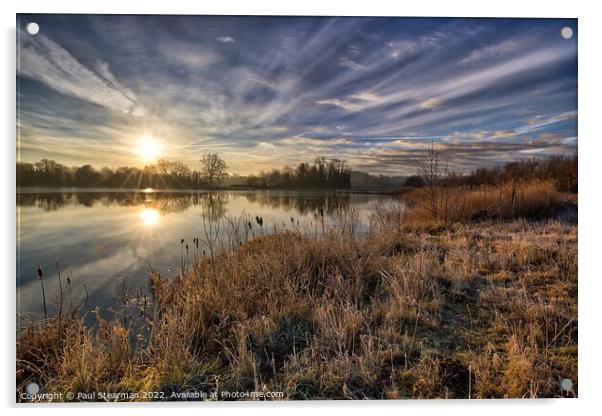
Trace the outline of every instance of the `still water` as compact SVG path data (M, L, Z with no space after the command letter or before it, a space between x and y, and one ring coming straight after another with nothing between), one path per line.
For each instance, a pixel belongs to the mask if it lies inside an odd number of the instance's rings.
M349 211L366 227L374 204L390 201L390 197L383 195L340 194L320 192L278 191L232 191L206 192L124 191L21 189L17 195L17 311L19 315L35 319L43 314L42 292L36 269L42 267L48 306L57 300L58 284L57 261L63 283L69 278L71 286L68 303L81 304L85 311L100 305L105 310L119 306L123 291L147 290L148 273L151 268L165 276L173 276L179 274L186 257L184 246L189 245L188 262L197 255L193 239L199 238L199 255L208 250L207 241L215 241L215 246L227 245L233 224L238 224L240 235L247 234L247 238L288 228L294 228L309 233L321 231L324 223L333 224ZM256 217L262 218L262 227L258 223Z

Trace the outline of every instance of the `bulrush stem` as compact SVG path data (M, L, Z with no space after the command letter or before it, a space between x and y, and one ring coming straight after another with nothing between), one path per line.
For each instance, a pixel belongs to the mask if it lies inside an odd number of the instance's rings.
M63 303L63 287L61 279L61 275L58 260L55 262L57 272L59 285L59 297L60 301L59 306L59 320L62 315Z
M41 284L43 301L44 313L45 319L49 318L48 317L47 312L46 301L44 285L43 280L43 272L41 268L42 267L38 267L37 271Z
M182 277L184 273L184 257L183 252L184 242L184 238L182 238L181 241L181 273Z
M62 317L63 305L63 288L61 278L60 270L58 260L56 260L55 264L57 272L59 285L59 315L58 334L58 338L59 348L61 344Z

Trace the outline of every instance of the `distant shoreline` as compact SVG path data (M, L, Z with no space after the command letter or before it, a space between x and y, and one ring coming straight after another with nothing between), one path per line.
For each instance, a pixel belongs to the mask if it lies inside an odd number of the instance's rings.
M74 192L81 193L88 192L92 193L97 192L130 193L199 193L222 192L258 191L267 192L292 192L313 193L352 194L393 195L406 192L410 189L403 188L379 189L381 188L333 189L315 189L293 188L263 188L241 187L234 187L211 189L177 189L155 188L121 188L99 187L16 187L17 194L46 193L51 193Z

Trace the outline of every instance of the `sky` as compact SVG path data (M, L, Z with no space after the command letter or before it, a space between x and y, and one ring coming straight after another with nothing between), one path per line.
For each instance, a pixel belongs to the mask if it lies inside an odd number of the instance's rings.
M492 19L204 16L17 15L17 160L33 162L46 157L68 165L119 166L142 166L149 161L139 156L140 138L149 137L159 148L157 157L182 161L197 170L202 153L218 153L227 163L229 172L244 175L311 161L320 156L345 159L353 169L375 174L406 175L415 173L417 160L432 144L455 171L463 172L525 158L577 152L577 19ZM38 23L40 32L33 36L25 30L28 23Z

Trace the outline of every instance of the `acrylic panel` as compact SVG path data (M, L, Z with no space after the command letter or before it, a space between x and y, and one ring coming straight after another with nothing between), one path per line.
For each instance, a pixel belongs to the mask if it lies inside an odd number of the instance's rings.
M147 15L18 14L17 19L17 296L16 399L20 402L384 399L459 399L577 397L577 19L560 19Z

